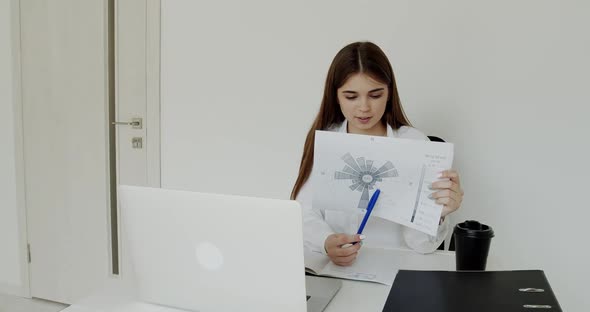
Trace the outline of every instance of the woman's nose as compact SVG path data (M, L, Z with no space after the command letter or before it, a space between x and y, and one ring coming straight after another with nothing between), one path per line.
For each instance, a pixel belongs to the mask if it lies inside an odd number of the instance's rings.
M360 98L359 105L359 110L365 112L370 110L370 108L369 103L367 99L363 97L364 98Z

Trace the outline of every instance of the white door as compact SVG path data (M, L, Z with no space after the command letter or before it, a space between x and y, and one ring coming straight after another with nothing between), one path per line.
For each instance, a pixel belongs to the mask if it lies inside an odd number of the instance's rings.
M108 182L108 151L106 70L107 66L105 32L106 10L105 1L79 1L73 0L45 1L21 0L22 98L23 113L26 199L28 236L32 259L30 266L32 296L62 302L69 302L83 295L105 279L109 271L108 210L109 201Z
M148 69L154 70L145 55L147 41L121 42L114 55L120 58L117 65L118 75L109 72L109 5L114 4L111 0L88 1L70 0L20 0L21 31L22 89L27 226L31 255L30 272L32 296L70 304L101 286L118 268L117 236L117 210L111 208L117 177L121 183L159 186L159 136L151 132L158 132L159 109L150 110L148 105L157 105L153 90L147 92L147 86L159 77L152 75L148 78ZM111 127L118 130L115 137L109 137L110 119L114 119L113 112L119 122L135 117L142 119L142 130L126 126ZM148 37L144 20L143 29L129 28L134 35L112 32L118 36ZM143 46L143 65L130 57L138 44ZM133 148L130 140L134 137L142 138L142 148ZM147 15L145 0L141 8L132 15ZM119 143L115 155L109 144L115 140ZM116 7L128 0L115 3L114 9L124 9ZM112 13L113 21L121 22ZM139 85L136 81L143 81L143 88ZM111 170L114 161L117 169ZM117 106L108 107L114 101Z

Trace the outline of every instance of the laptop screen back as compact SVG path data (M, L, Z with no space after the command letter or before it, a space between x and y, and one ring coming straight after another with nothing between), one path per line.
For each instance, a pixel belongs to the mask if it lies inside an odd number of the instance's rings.
M121 186L119 190L123 231L127 238L140 297L143 301L196 311L288 311L301 312L306 310L305 278L304 273L301 212L299 204L294 201L266 199L129 186Z

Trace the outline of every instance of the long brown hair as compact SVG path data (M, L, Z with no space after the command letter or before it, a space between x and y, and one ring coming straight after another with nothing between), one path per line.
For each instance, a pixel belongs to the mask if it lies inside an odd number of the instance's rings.
M392 66L383 51L376 45L370 42L355 42L346 46L339 51L332 62L327 75L322 102L318 113L307 135L305 143L298 176L291 194L291 199L295 199L304 183L309 179L313 165L315 131L327 129L335 124L344 122L345 118L340 108L337 96L337 89L343 85L350 76L359 73L363 73L380 82L388 85L389 95L384 114L381 121L385 124L389 124L394 129L398 129L402 126L409 126L410 124L403 110L398 93Z

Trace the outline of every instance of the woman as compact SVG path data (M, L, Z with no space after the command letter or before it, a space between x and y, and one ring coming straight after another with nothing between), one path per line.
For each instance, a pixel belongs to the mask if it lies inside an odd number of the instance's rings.
M323 208L312 207L312 186L309 180L313 170L314 136L316 130L325 130L369 135L422 140L429 140L424 134L411 126L404 113L400 101L391 64L381 49L371 42L357 42L348 45L338 52L331 65L326 79L323 97L319 112L307 135L298 177L292 191L291 198L299 201L303 208L303 220L304 240L307 247L326 254L335 264L345 266L353 263L362 244L356 244L344 249L343 245L361 241L365 235L349 235L357 230L350 226L359 212L337 207ZM371 218L364 232L368 238L364 242L365 246L389 248L409 247L421 253L433 252L443 241L449 230L449 220L445 217L459 208L463 197L459 176L455 170L448 170L441 173L441 177L449 179L432 183L433 195L437 203L444 205L438 235L434 237L404 226L377 218ZM334 229L347 229L337 233Z

